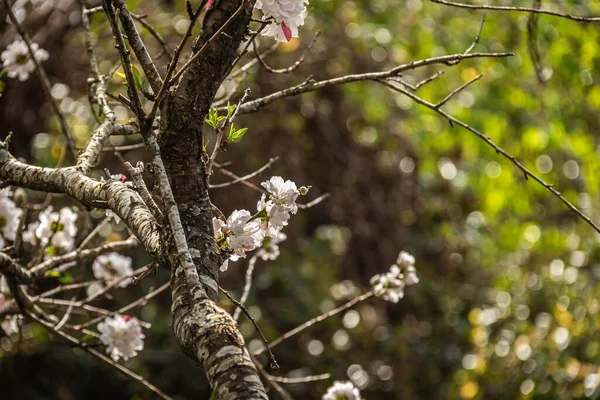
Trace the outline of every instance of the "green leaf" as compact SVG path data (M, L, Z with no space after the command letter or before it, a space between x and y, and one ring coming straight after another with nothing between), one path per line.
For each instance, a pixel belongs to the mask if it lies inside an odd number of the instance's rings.
M69 284L73 282L73 277L71 274L67 273L65 274L59 278L59 282L63 283L64 284Z
M2 94L4 90L6 85L4 81L0 81L0 94Z
M236 108L236 105L230 105L228 101L227 107L228 109L227 118L230 118L233 114Z
M46 271L44 275L47 277L59 277L61 276L60 272L52 270L48 270L50 271Z
M142 91L143 89L143 79L140 72L139 71L135 66L136 65L131 64L131 66L135 83L136 86L138 90Z
M207 152L206 151L208 147L209 141L204 139L203 137L203 143L202 148L203 146L203 151Z
M126 75L124 73L117 71L116 74L117 75L123 79L126 79Z
M208 118L205 119L205 122L209 125L215 129L216 129L217 125L219 121L218 110L217 112L216 108L210 108Z
M239 140L240 139L244 136L248 129L249 128L242 128L238 130L236 130L233 124L231 124L228 139L231 141Z

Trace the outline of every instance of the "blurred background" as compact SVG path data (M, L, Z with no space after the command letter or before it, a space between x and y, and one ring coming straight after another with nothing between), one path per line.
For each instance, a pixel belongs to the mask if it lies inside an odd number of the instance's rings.
M274 156L280 159L253 183L278 175L312 187L307 201L327 192L332 196L312 209L300 210L287 227L281 255L275 262L258 261L248 307L270 339L368 290L370 276L388 270L401 249L414 254L421 283L407 289L405 298L395 305L375 298L309 329L274 349L283 376L332 373L330 381L285 386L296 399L318 399L334 380L352 380L366 399L567 399L600 397L600 365L599 236L560 202L467 131L452 126L432 112L372 81L334 87L276 102L257 114L241 115L235 125L249 127L248 133L218 158L239 176L254 171ZM594 220L598 220L599 184L600 30L597 25L541 16L533 30L527 14L488 13L477 51L514 51L513 58L465 60L454 67L435 65L403 76L413 84L443 69L444 75L417 91L421 97L434 103L481 72L484 77L451 100L444 109L481 131L547 181ZM322 34L294 74L270 74L258 64L251 69L234 100L249 86L251 99L297 84L311 75L317 80L353 73L384 70L408 61L465 51L476 37L483 13L450 8L423 0L330 1L313 0L299 38L281 46L264 60L275 69L290 66L320 30ZM19 340L0 335L0 397L13 399L148 399L149 392L32 324L26 324ZM80 148L96 125L87 100L88 65L84 47L79 4L73 0L18 1L19 15L32 39L51 54L44 64L53 85L52 93L67 116ZM202 371L181 352L170 330L170 296L167 292L146 304L136 315L154 325L146 333L145 351L125 364L176 399L211 397ZM55 166L62 147L62 135L36 77L24 82L2 78L6 86L0 101L1 137L14 130L12 153L36 165ZM173 49L187 27L184 1L128 1L129 9L146 17ZM104 15L92 15L92 30L101 73L111 74L118 60ZM236 208L254 209L258 195L242 185L212 190L211 199L227 215ZM120 292L103 304L114 309L168 280L164 271L130 290ZM540 6L579 15L600 15L597 1L547 1ZM248 260L240 260L221 276L221 285L240 296ZM148 30L138 27L162 71L168 60ZM106 151L96 172L126 173L117 157ZM16 39L0 8L0 50ZM242 318L241 329L251 349L261 345L252 326ZM112 225L96 242L126 237L122 226ZM146 160L143 148L121 152L125 160ZM112 137L110 146L140 143L139 137ZM131 252L136 268L148 263L148 256ZM110 88L115 94L122 89L122 79L114 74ZM121 121L130 118L123 106L114 108ZM261 50L273 46L272 38L260 38ZM58 196L55 205L76 205L67 198ZM211 181L218 183L231 179L217 172ZM530 6L517 0L496 3ZM92 223L100 222L101 213L93 213ZM30 198L44 200L42 195L31 193ZM234 82L225 82L224 95ZM207 140L215 140L207 126ZM232 309L225 297L222 306Z

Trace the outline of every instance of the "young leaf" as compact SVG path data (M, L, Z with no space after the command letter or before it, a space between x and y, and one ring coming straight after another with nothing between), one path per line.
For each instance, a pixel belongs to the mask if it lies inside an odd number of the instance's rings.
M230 105L230 104L228 101L227 107L228 109L227 118L230 118L233 114L236 108L236 105Z
M206 123L215 129L216 129L218 121L217 119L218 117L218 113L216 109L215 108L211 108L210 110L209 108L209 114L207 118L205 120Z
M247 132L248 128L242 128L238 130L235 129L234 124L231 124L230 127L229 135L228 136L228 140L233 141L237 140L242 138L246 132Z
M135 66L136 65L131 64L131 66L135 83L136 86L138 90L142 91L143 89L143 80L141 75L139 71Z

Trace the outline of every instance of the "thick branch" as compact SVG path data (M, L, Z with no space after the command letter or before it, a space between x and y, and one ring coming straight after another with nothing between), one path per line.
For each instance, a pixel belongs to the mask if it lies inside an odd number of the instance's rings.
M0 179L10 185L52 193L62 193L67 194L84 205L90 207L109 208L115 212L133 232L151 256L158 260L162 259L159 228L151 213L139 196L136 191L119 181L112 180L105 182L97 181L86 176L75 168L45 168L28 165L15 160L7 151L4 143L0 147Z

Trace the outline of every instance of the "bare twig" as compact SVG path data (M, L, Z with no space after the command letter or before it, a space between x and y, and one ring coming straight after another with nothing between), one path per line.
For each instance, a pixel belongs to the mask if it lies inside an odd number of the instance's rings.
M273 354L270 349L268 340L267 340L262 331L255 320L243 304L242 304L230 295L228 291L219 286L219 290L226 295L231 302L242 311L251 322L254 326L256 330L259 334L263 342L268 353L269 361L269 368L273 370L278 370L279 366Z
M439 108L435 105L421 98L401 87L387 80L381 79L379 82L407 96L416 102L434 111L446 119L452 124L458 125L474 134L495 150L497 153L502 155L515 165L520 170L521 170L526 178L530 177L541 185L562 201L568 208L585 221L595 230L600 233L600 227L570 202L558 191L554 188L552 184L549 184L532 172L513 156L508 153L493 142L491 138L467 124L457 119Z
M120 20L129 42L145 74L152 89L155 93L159 90L163 82L152 59L148 53L136 27L133 16L130 13L127 7L125 0L112 0L119 11L119 16Z
M362 74L352 74L330 79L320 81L308 80L300 84L242 104L239 111L243 113L256 112L261 108L279 99L317 90L326 87L367 80L376 80L396 77L404 71L412 70L430 65L439 64L454 65L458 62L464 59L477 58L493 58L514 56L514 53L508 53L483 53L455 54L425 59L401 65L387 71L366 73ZM222 106L219 111L225 110Z
M363 294L354 298L341 306L312 319L282 335L270 343L271 349L278 345L282 342L301 332L306 329L319 322L321 322L349 308L374 296L374 292L371 290ZM256 356L265 352L265 348L261 348L252 354Z
M133 167L130 162L125 162L125 167L130 175L135 187L143 201L144 201L158 222L162 219L162 213L160 209L154 200L145 183L142 174L144 169L144 165L141 161L137 163L136 167Z
M221 143L225 135L225 131L228 126L233 123L238 113L240 106L251 92L249 88L245 90L244 94L239 101L236 107L231 116L227 116L227 117L221 125L216 127L216 142L209 160L207 168L207 175L210 179L214 162L218 153L221 149Z
M245 284L242 295L240 299L240 304L245 306L250 290L251 290L253 273L256 262L258 258L258 254L254 254L249 260L248 265L246 272L245 279ZM237 307L234 312L233 319L237 322L239 318L241 311L241 307Z
M269 380L280 383L289 384L295 384L312 382L329 379L332 375L328 373L324 374L293 378L273 376L274 375L269 375Z
M5 8L12 23L16 28L28 48L29 55L35 66L36 71L40 79L45 94L54 112L58 118L59 122L65 141L66 146L72 153L75 157L77 154L73 135L60 108L51 93L51 84L45 71L35 56L30 39L13 12L10 0L4 0L5 4Z
M207 0L203 0L194 13L190 17L190 23L178 46L176 47L174 56L172 57L167 69L167 71L163 82L158 92L152 109L148 118L151 122L156 115L161 102L167 91L171 85L170 81L172 76L175 72L182 50L183 51L185 44L192 34L195 23L203 8Z
M206 50L220 35L241 13L250 3L250 0L243 0L241 4L235 12L228 19L212 36L187 62L173 77L170 81L168 85L173 85L181 76Z
M436 109L441 107L446 103L453 97L471 84L480 79L480 78L484 75L480 74L476 76L476 77L465 83L450 93L441 101L437 104L435 105Z
M483 10L505 11L510 12L522 12L544 14L552 16L559 17L581 22L600 22L600 17L593 17L579 16L540 9L523 7L505 6L479 5L475 5L453 2L442 0L429 0L435 3L461 8Z
M307 209L312 207L318 204L329 197L330 197L330 193L326 193L308 203L304 204L297 204L299 209Z
M281 74L290 73L294 71L301 65L305 58L308 53L318 38L321 32L319 30L315 35L312 40L306 48L302 53L299 59L290 66L286 68L279 69L275 69L267 65L263 59L258 51L255 38L252 39L253 47L257 58L259 62L268 72L272 73Z
M127 90L131 106L139 121L141 126L145 119L145 115L137 89L131 66L131 59L122 35L116 15L119 11L114 9L111 0L103 0L103 6L111 27L116 47L120 56L123 69L127 83Z
M481 24L478 32L475 39L474 40L470 46L464 53L465 54L471 53L469 52L474 49L475 45L476 46L480 39L483 28L485 23L485 19L486 15L484 11Z
M89 353L133 380L143 385L163 399L168 400L173 400L169 396L165 394L141 376L134 373L127 368L119 364L97 351L89 347L82 344L81 341L68 334L65 333L57 329L48 322L31 313L27 313L27 316L37 322L48 330L80 348Z
M74 329L79 330L83 329L102 321L107 317L112 316L119 314L123 314L130 310L139 306L143 306L152 298L165 291L170 287L170 283L166 281L166 283L151 292L114 312L109 312L108 314L97 317L82 324L74 326Z
M151 24L146 21L146 15L138 15L131 12L131 16L143 26L160 44L163 52L156 57L160 58L162 54L166 54L170 58L172 57L172 53L167 43L166 42Z

